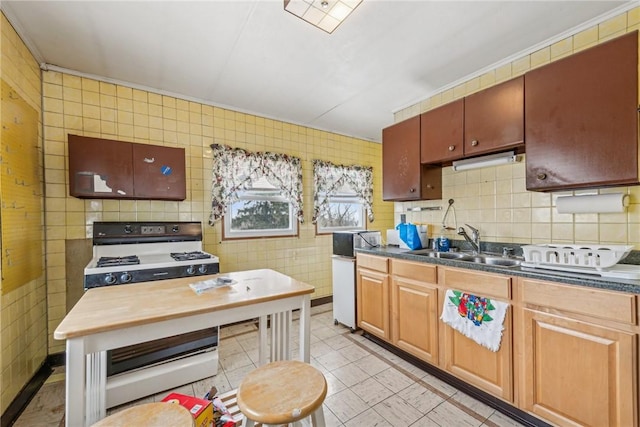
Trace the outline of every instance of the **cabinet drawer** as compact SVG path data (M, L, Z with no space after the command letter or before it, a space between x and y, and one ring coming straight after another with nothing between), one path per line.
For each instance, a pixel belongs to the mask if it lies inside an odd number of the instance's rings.
M521 293L523 302L556 309L572 313L587 315L593 317L631 324L636 324L636 300L635 295L590 288L539 281L527 279L522 279Z
M365 268L386 273L388 273L388 258L382 257L363 254L358 253L356 257L356 263L357 267L361 268Z
M441 268L440 271L439 283L447 288L469 292L481 296L491 296L507 300L511 299L511 277L509 276L467 270L448 268Z
M416 262L404 261L403 260L391 259L391 274L423 282L437 283L437 267L433 265Z

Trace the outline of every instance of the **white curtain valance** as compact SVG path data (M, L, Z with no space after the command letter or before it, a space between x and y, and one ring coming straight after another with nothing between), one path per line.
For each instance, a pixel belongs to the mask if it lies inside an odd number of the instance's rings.
M234 148L220 144L212 144L213 156L212 209L209 221L211 226L226 213L228 206L238 200L238 192L251 188L251 184L264 177L273 186L281 189L281 193L292 205L296 216L299 222L303 223L302 180L302 172L301 163L299 158L282 154L267 152L257 152L253 153L239 148Z
M363 204L367 212L369 223L374 220L372 202L373 187L372 168L355 165L350 166L336 165L330 162L319 160L313 160L314 180L314 211L312 221L315 224L321 215L326 214L329 208L329 198L335 195L342 187L346 185L352 189Z

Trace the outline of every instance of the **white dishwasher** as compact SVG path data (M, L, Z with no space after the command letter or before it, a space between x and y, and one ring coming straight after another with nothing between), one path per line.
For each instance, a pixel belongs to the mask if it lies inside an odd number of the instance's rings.
M356 322L356 285L355 258L336 255L332 255L332 261L333 283L333 304L334 324L340 323L350 328L351 332L355 332L357 327Z

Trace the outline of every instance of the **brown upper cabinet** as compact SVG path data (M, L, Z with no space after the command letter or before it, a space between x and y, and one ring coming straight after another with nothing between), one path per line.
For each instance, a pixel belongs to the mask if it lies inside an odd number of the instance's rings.
M185 163L185 153L184 149L118 141L73 135L69 135L68 145L69 151L69 191L71 196L83 198L122 199L184 200L186 196Z
M521 76L421 114L421 163L445 163L467 157L498 152L510 148L524 145L524 77Z
M420 115L420 155L421 163L440 163L459 159L464 156L463 140L464 136L464 99L459 100L443 105Z
M392 201L442 199L441 168L425 166L420 163L420 117L416 116L383 129L382 147L383 155L383 200Z
M472 156L500 151L513 147L522 146L524 142L524 77L521 76L468 96L464 98L464 156Z
M528 190L542 191L635 184L639 183L638 176L638 30L626 35L567 57L526 73L525 98L526 186Z

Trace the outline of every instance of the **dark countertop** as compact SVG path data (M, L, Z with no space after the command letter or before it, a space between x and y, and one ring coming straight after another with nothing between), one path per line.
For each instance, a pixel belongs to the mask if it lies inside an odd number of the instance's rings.
M409 249L402 249L392 246L382 246L375 248L360 248L355 250L359 253L364 253L375 255L421 262L452 267L509 275L556 282L580 286L640 294L640 280L636 280L601 277L597 275L565 272L516 266L511 268L457 260L436 258L408 253Z

